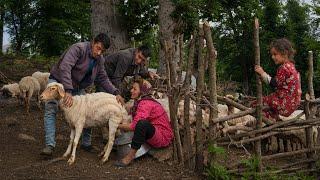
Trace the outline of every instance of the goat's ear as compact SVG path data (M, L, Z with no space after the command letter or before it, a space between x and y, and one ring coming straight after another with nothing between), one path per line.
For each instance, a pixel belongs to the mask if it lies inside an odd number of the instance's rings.
M59 86L58 87L58 92L62 99L63 97L64 99L65 93L64 89Z

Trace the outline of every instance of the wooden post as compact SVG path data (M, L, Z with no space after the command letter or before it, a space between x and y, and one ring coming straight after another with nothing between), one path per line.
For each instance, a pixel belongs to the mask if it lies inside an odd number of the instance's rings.
M203 165L204 160L203 153L203 142L204 142L202 130L202 109L200 105L201 103L204 86L204 60L202 52L204 47L204 35L203 26L201 23L199 26L198 51L198 70L197 85L196 90L197 94L196 101L196 148L196 170L200 172L202 172L204 168L204 163Z
M309 101L310 100L314 100L315 98L313 86L313 55L312 51L309 51L308 54L308 90L310 97ZM313 135L312 131L312 127L308 127L307 129L306 127L306 139L307 147L308 149L312 149L314 148ZM313 111L314 111L310 102L306 102L305 105L305 113L306 119L309 119L313 113ZM307 153L307 157L312 159L315 155L314 152L310 151L312 152ZM314 168L313 163L309 163L309 168Z
M258 74L256 74L257 88L257 122L256 126L257 130L262 128L262 85L261 80ZM259 22L257 18L255 18L254 23L254 40L255 58L255 65L260 65L260 55L259 36ZM259 161L259 167L258 167L260 172L262 171L261 152L261 140L259 140L255 142L255 152L257 157ZM259 136L259 134L256 134L256 136Z
M190 48L187 65L185 80L184 84L183 89L187 89L186 90L184 101L184 123L186 132L186 136L184 144L187 159L186 160L187 163L190 169L193 170L195 166L192 156L193 152L193 147L191 143L191 133L189 116L190 112L190 104L191 78L191 70L193 67L194 56L195 46L195 33L194 31L192 38L191 36L190 44Z
M180 92L176 84L177 76L176 77L175 67L175 63L173 62L173 58L175 53L174 49L175 49L172 44L171 41L165 41L165 49L167 68L168 84L169 96L168 94L169 104L170 114L171 124L174 130L174 137L175 135L174 144L174 154L176 153L178 157L178 161L182 164L184 164L184 159L183 152L180 135L177 117L177 108L179 101L180 97Z
M205 35L206 43L207 47L208 47L207 51L209 52L208 60L209 70L209 84L210 104L209 125L209 142L213 144L213 146L216 146L216 142L215 144L214 139L216 139L217 130L217 126L213 122L214 119L218 117L218 110L217 103L218 105L217 98L217 87L216 80L217 82L216 73L216 61L217 53L213 43L211 31L209 23L205 20L203 27ZM214 161L215 157L214 153L212 156L209 156L209 161Z
M310 97L311 100L314 100L315 98L313 84L313 76L314 72L313 67L313 53L314 52L310 51L308 53L308 90Z

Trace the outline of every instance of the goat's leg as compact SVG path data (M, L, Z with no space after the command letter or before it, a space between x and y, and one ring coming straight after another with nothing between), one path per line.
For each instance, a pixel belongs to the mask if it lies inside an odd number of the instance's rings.
M105 145L104 150L104 155L102 159L102 163L106 162L108 159L114 143L115 135L116 132L119 125L120 124L111 120L109 120L109 133L108 144Z
M41 109L41 104L39 90L36 95L37 105L39 109L40 111Z
M75 134L73 143L72 152L70 157L68 161L68 164L71 165L75 162L75 160L76 154L75 156L77 146L83 129L83 126L77 127L77 126L76 124L75 130ZM79 122L85 122L83 121L79 120L81 121Z
M73 128L71 128L70 138L68 147L66 151L63 155L64 158L68 158L66 157L69 156L71 152L72 148L72 146L75 136L75 129Z

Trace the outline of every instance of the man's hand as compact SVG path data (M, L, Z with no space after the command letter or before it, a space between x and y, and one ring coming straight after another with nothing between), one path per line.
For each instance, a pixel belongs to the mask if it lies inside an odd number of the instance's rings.
M73 102L72 95L69 93L65 93L65 95L63 101L64 105L69 108L70 107L72 106Z
M153 72L149 71L149 75L152 80L157 79L161 78L160 77L159 75Z
M255 72L256 72L261 76L264 72L265 74L265 72L261 66L257 65L255 65Z
M116 98L119 104L120 103L121 105L125 105L124 98L120 95L116 95Z

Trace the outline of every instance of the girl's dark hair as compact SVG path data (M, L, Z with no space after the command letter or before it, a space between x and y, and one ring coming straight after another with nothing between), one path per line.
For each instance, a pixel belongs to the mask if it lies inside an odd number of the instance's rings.
M292 43L287 39L285 38L280 38L282 39L277 39L272 41L270 45L270 49L273 48L274 48L283 55L287 54L289 59L290 60L294 62L294 56L296 52L294 48L293 47Z

